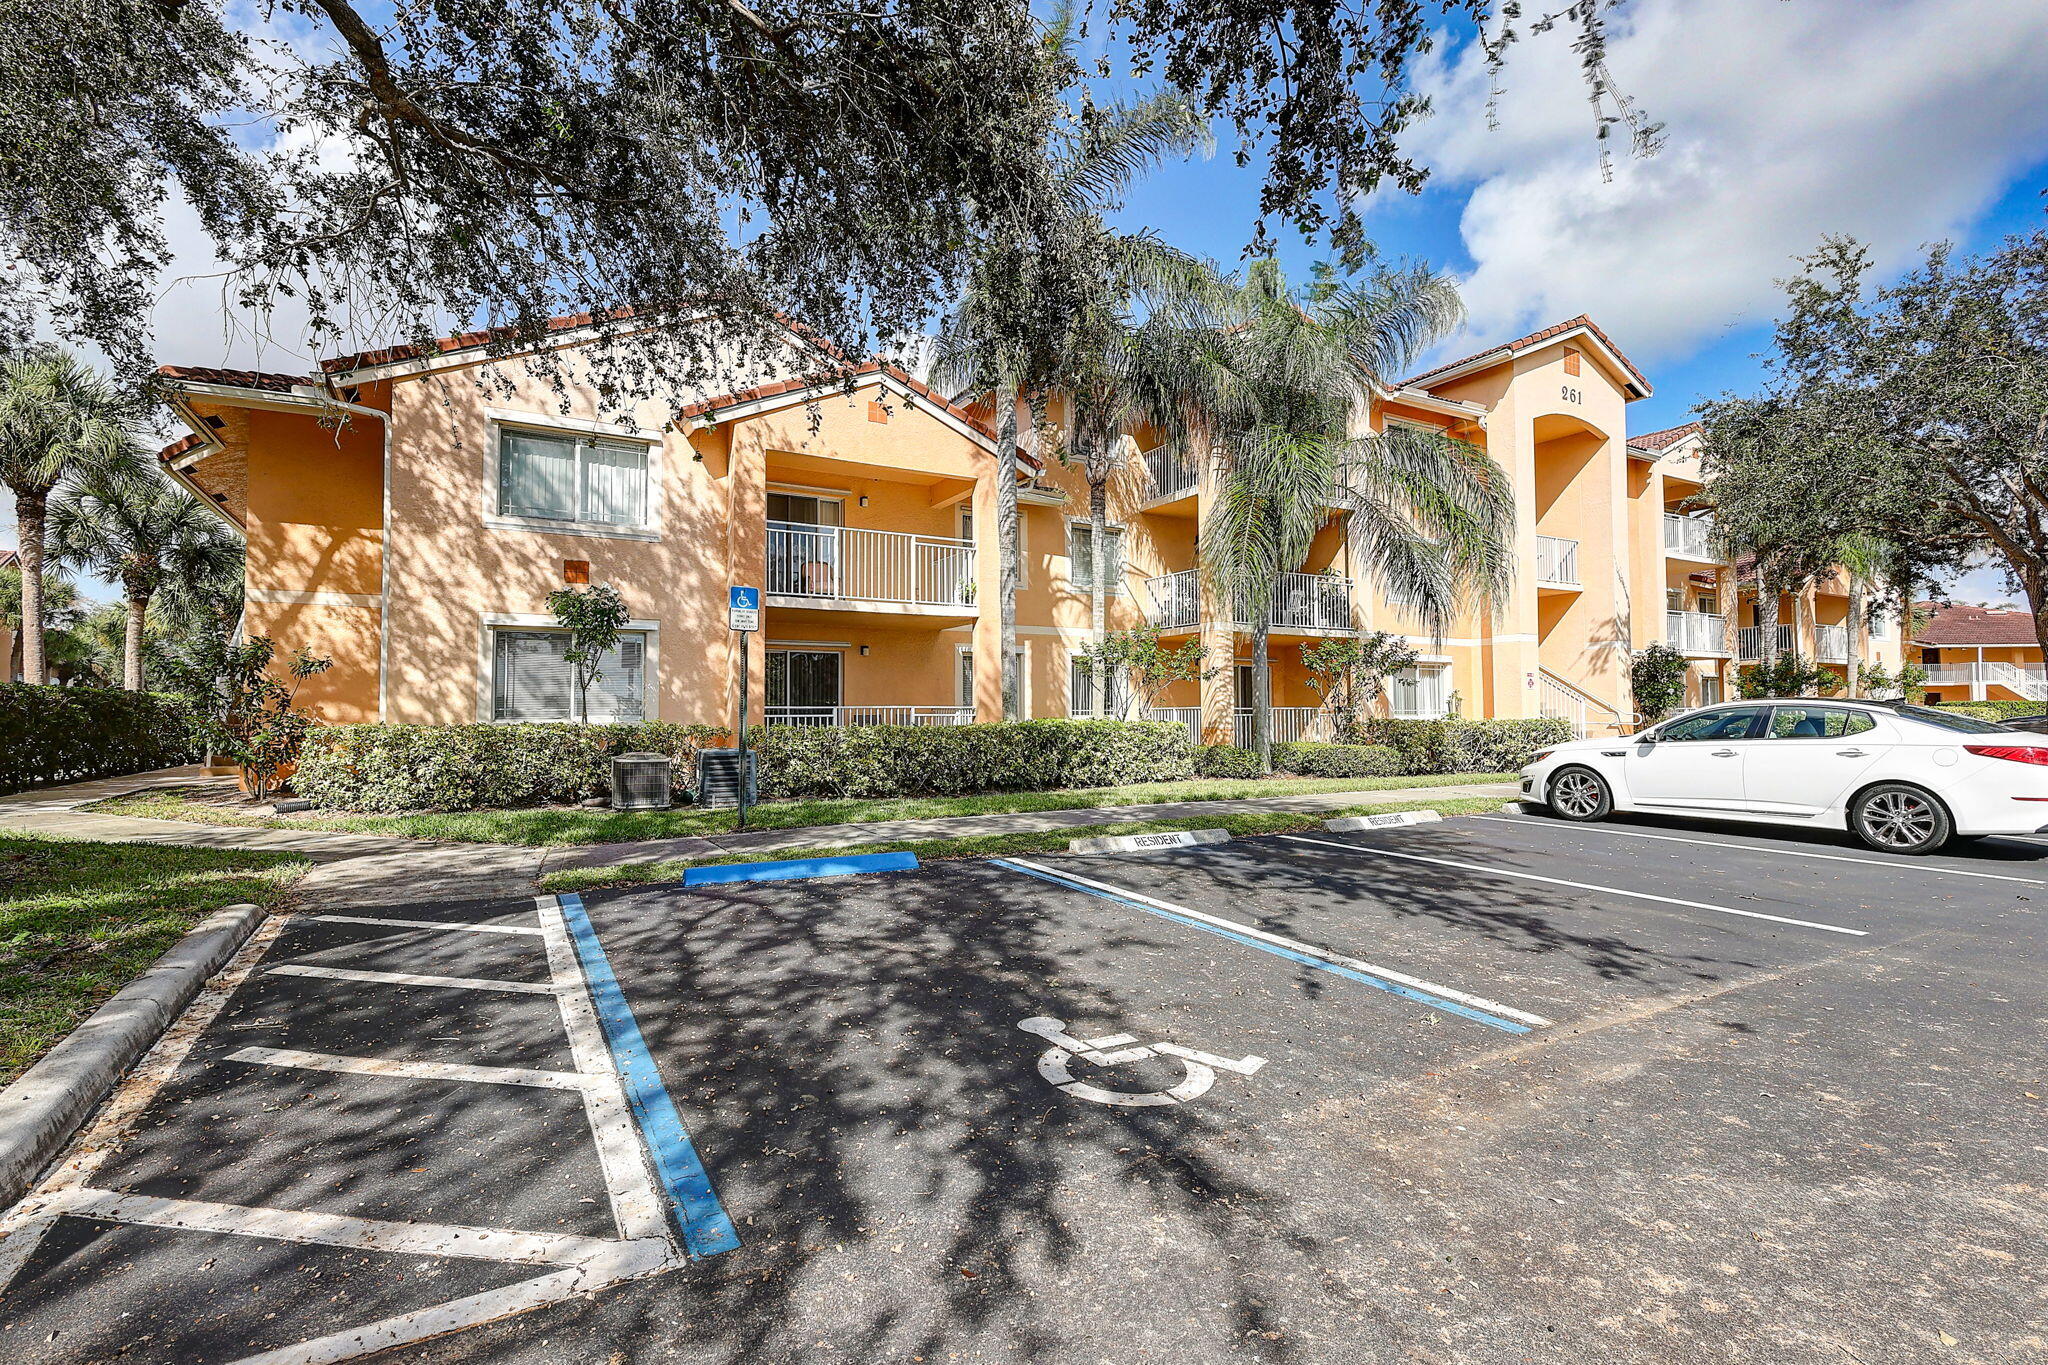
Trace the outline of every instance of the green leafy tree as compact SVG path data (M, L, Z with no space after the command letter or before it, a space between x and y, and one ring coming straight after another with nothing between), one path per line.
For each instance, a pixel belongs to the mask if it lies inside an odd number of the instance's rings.
M1108 694L1107 682L1123 677L1131 685L1122 692L1125 719L1155 709L1166 690L1178 683L1204 681L1221 671L1217 666L1204 667L1204 649L1199 639L1191 639L1178 646L1170 646L1153 631L1135 630L1109 632L1103 639L1076 650L1075 657L1082 659L1100 694Z
M244 303L291 297L310 313L315 350L366 317L425 341L448 316L501 327L505 347L535 340L549 315L588 313L639 359L614 387L637 396L696 382L715 361L712 332L614 318L620 306L676 299L770 325L779 309L854 351L864 340L914 333L958 280L978 239L1035 233L1052 210L1042 148L1070 74L1042 60L1042 30L1028 5L986 0L852 6L824 0L502 0L496 4L366 5L348 0L288 0L272 9L212 0L0 0L9 41L0 50L0 246L23 266L0 291L16 336L41 319L139 365L159 271L170 260L166 205L188 202ZM1620 105L1602 64L1604 4L1585 3L1533 19L1487 0L1397 0L1313 10L1286 0L1117 0L1103 16L1140 80L1151 70L1264 149L1266 208L1356 248L1365 196L1384 179L1413 191L1424 178L1397 136L1427 105L1411 87L1414 61L1440 43L1439 21L1479 43L1496 66L1520 38L1566 25L1596 101L1599 136L1626 122L1641 151L1655 142L1651 126ZM271 17L292 26L290 53L254 25Z
M1337 741L1344 743L1362 742L1361 718L1373 701L1382 694L1385 675L1415 666L1418 655L1404 637L1374 630L1355 637L1332 637L1301 646L1301 659L1308 673L1307 686L1322 698L1325 710L1330 714Z
M548 596L547 603L557 622L569 636L570 644L563 657L572 665L577 699L577 720L588 722L587 688L601 677L600 666L603 657L616 649L630 615L617 589L601 583L560 588Z
M118 677L127 690L142 690L152 605L168 583L201 583L238 571L242 561L242 542L223 527L220 519L154 468L148 456L132 449L125 458L79 472L52 504L49 516L50 539L61 562L92 570L121 585L127 610Z
M1729 501L1723 486L1778 484L1779 496L1734 499L1764 515L1770 500L1792 529L1779 528L1777 539L1808 538L1814 554L1838 554L1845 537L1865 536L1888 545L1886 581L1907 609L1916 585L1937 569L1957 569L1983 554L2001 564L2028 604L2039 639L2048 638L2048 391L2048 230L2035 230L1979 257L1960 256L1944 244L1892 286L1871 288L1869 251L1848 238L1828 238L1785 285L1787 312L1776 326L1764 394L1703 407L1716 464L1715 501ZM1753 440L1719 445L1737 426L1750 429Z
M9 656L4 662L4 682L23 676L23 627L22 576L18 564L0 568L0 624L11 636ZM47 633L63 629L75 621L80 611L80 600L73 580L46 570L41 581L41 615Z
M1737 672L1737 694L1746 699L1804 696L1830 696L1842 690L1843 678L1823 665L1809 662L1795 652L1783 652L1773 661L1742 666Z
M314 717L295 708L296 695L306 680L330 669L333 663L300 647L283 662L283 681L272 674L277 650L270 638L258 636L226 649L215 676L172 668L171 689L191 699L200 718L200 733L211 753L237 763L258 801L272 794L286 770L297 761L306 733L317 723Z
M1688 663L1686 656L1679 651L1657 642L1636 653L1631 660L1630 679L1635 706L1644 723L1653 723L1685 704Z
M21 628L24 680L35 684L49 681L44 654L44 610L40 595L47 557L47 521L52 492L66 479L123 458L130 448L138 409L127 396L70 354L38 348L0 356L0 481L14 496L24 603Z

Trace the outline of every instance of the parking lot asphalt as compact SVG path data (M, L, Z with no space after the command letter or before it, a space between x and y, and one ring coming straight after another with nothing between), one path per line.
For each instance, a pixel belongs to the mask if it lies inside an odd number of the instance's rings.
M25 1361L439 1361L1282 1361L2009 1362L2048 1356L2045 1024L2048 1020L2048 845L1984 840L1926 860L1884 857L1818 833L1639 821L1588 827L1508 814L1368 833L1267 837L1168 852L947 862L900 873L293 917L250 948L45 1188L9 1216L0 1254L0 1354Z

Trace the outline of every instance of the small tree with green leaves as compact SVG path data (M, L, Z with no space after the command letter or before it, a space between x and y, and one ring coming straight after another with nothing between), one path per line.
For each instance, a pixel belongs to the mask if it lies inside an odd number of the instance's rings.
M1636 707L1645 724L1654 723L1685 704L1687 665L1686 655L1666 645L1657 642L1637 652L1631 661L1630 682Z
M1415 666L1418 656L1402 636L1376 631L1354 638L1329 638L1301 646L1302 663L1308 672L1307 686L1321 697L1339 742L1355 742L1361 730L1360 718L1368 706L1382 694L1385 674Z
M1168 688L1182 682L1200 682L1217 674L1218 667L1203 667L1204 650L1199 639L1191 639L1178 646L1169 646L1154 632L1134 629L1110 632L1105 638L1076 652L1100 690L1111 678L1124 677L1130 684L1123 697L1123 719L1153 709Z
M1823 695L1832 695L1842 689L1843 677L1824 666L1808 662L1795 652L1785 652L1772 662L1744 665L1737 674L1737 694L1746 699Z
M333 662L299 647L283 664L288 685L271 675L277 649L270 638L259 636L226 648L221 657L204 668L179 659L170 664L172 688L190 699L200 717L199 730L211 751L236 763L259 801L274 792L285 769L296 762L306 733L318 721L295 707L296 694L305 680L331 668Z
M606 583L564 587L550 594L546 601L558 624L571 638L563 657L574 668L577 720L588 722L587 688L601 676L600 663L606 654L616 649L629 615L619 592Z

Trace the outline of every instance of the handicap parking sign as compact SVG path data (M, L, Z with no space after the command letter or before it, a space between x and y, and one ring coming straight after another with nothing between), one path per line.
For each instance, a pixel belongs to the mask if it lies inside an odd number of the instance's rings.
M760 628L759 623L760 596L758 588L737 585L729 587L730 630L744 632L756 631Z

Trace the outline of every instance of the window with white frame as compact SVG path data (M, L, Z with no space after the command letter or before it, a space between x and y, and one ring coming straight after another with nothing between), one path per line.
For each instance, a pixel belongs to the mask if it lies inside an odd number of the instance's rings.
M1087 522L1070 522L1068 530L1069 581L1076 589L1092 591L1094 564L1092 525ZM1107 529L1107 573L1106 591L1117 591L1124 578L1123 552L1123 530L1116 526Z
M498 465L498 511L505 516L641 528L649 523L649 449L647 443L606 440L593 436L504 426L499 428Z
M1399 718L1424 719L1440 719L1446 711L1449 668L1445 665L1423 664L1386 675L1386 685L1393 715Z
M1868 619L1868 634L1870 639L1874 641L1888 638L1889 626L1889 615L1884 610L1880 609L1871 613Z
M623 634L617 647L603 655L582 698L577 695L574 666L566 657L570 636L559 630L496 629L492 641L492 713L494 720L521 722L586 720L602 722L642 720L646 713L646 636L638 633Z

